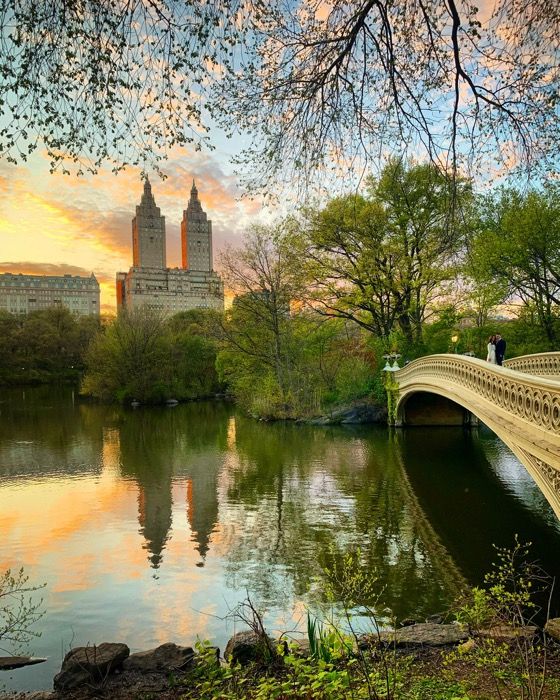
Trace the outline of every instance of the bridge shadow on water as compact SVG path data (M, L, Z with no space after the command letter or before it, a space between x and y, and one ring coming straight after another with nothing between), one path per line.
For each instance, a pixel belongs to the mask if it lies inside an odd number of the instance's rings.
M477 429L426 427L415 427L397 431L406 472L422 509L456 564L471 584L480 584L496 559L495 546L512 547L516 533L521 542L531 542L531 556L550 575L560 581L560 525L551 508L523 467L505 445L484 425ZM553 599L552 616L560 615L560 585L557 584ZM507 468L500 471L497 467L499 461L505 461ZM520 477L508 483L507 474L508 470L515 477Z

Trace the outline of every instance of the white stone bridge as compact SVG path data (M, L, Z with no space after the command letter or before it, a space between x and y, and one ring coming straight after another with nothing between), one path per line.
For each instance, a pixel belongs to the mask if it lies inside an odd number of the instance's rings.
M496 433L517 456L532 476L560 519L560 352L524 356L508 360L503 368L469 356L447 354L433 355L417 359L399 370L387 373L386 385L389 399L389 422L397 426L422 425L470 425L480 420Z

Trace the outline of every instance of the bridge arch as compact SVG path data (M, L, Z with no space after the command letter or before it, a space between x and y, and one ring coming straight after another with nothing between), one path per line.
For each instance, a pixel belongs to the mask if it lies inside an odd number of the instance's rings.
M390 419L394 425L464 425L473 423L472 415L489 426L516 455L529 472L560 519L560 382L547 377L541 377L490 364L478 359L457 355L433 355L413 361L405 367L393 373L387 386L392 408Z

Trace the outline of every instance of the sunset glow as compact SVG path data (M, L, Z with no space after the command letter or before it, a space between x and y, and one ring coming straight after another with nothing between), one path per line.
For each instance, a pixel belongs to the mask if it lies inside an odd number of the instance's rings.
M132 263L131 222L142 192L140 168L131 168L117 175L104 171L97 175L78 178L57 173L50 174L47 159L36 155L28 165L15 166L0 162L0 189L2 196L0 207L0 272L54 275L67 274L87 276L94 272L101 286L101 312L113 313L115 309L115 272L129 269ZM162 180L154 173L151 178L156 201L166 219L168 266L180 266L180 221L187 204L192 178L196 179L203 204L213 222L215 262L217 268L219 252L226 243L235 245L244 229L261 211L260 201L241 200L235 177L227 172L220 159L226 162L226 157L181 151L174 154L163 169L167 178Z

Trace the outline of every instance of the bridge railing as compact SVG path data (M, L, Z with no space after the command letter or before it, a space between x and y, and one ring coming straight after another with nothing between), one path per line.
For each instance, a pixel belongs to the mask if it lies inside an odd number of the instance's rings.
M560 379L560 352L548 352L546 353L530 354L509 359L504 362L504 366L516 371L539 376L546 376L551 378Z
M443 354L418 358L393 374L398 383L400 391L406 393L407 386L435 385L439 384L444 385L451 383L457 387L469 390L507 412L553 433L560 434L560 382L544 377L519 372L512 369L491 364L479 359L458 355Z

